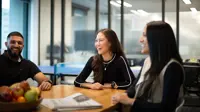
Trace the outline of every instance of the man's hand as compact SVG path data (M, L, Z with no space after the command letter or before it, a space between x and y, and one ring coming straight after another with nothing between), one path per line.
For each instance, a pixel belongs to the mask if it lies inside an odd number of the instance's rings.
M50 90L52 85L49 81L49 79L41 72L37 73L34 77L34 78L38 83L39 85L40 83L39 88L42 90Z
M129 98L127 94L128 93L121 93L123 94L118 93L116 94L113 96L112 95L112 99L111 99L113 104L122 103L122 104L131 105L134 103L135 99L133 98Z
M95 90L99 90L103 89L103 85L97 82L97 83L92 84L90 87L90 88Z
M40 85L40 87L39 85L40 90L44 91L49 90L51 89L52 85L51 83L47 81L43 81Z

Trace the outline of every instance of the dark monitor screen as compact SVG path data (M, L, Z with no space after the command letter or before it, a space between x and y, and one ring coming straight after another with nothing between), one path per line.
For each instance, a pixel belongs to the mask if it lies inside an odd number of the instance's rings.
M76 51L93 51L95 50L94 43L96 36L95 31L93 30L78 30L80 31L75 31L75 45L74 47Z

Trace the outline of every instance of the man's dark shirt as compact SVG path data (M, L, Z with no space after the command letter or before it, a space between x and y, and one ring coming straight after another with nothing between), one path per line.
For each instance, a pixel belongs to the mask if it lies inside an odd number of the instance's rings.
M6 51L1 55L0 56L0 86L6 85L9 86L13 84L14 83L19 82L25 80L29 78L33 78L37 73L41 72L37 66L32 62L28 60L24 59L23 60L22 56L20 61L16 61L12 60L11 59L8 55L7 51Z

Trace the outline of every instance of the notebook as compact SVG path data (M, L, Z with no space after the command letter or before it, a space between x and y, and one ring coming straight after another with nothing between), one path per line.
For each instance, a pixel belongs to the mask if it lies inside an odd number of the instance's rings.
M74 110L91 109L102 108L102 104L101 104L90 98L86 96L81 93L76 93L72 95L64 98L48 99L42 99L44 100L40 103L43 105L51 109L51 110L58 111Z

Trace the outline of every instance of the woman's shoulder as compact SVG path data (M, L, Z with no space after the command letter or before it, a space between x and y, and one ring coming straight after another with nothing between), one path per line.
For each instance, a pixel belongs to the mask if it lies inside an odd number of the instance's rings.
M151 63L149 55L146 59L145 57L144 64L150 64Z
M87 63L92 63L93 59L94 61L95 56L92 56L88 59Z
M182 69L183 66L180 62L175 59L172 58L167 64L166 66L174 66L181 67Z
M88 59L91 60L92 60L96 57L94 56L92 56Z
M183 65L176 60L172 59L168 62L168 63L166 67L166 72L165 70L164 74L169 74L164 76L169 77L175 77L173 78L178 77L180 78L181 76L183 81L184 79L184 70ZM177 75L174 75L175 74Z
M178 61L176 59L172 59L165 65L167 66L165 66L167 70L174 71L184 71L183 65Z
M122 63L127 62L127 58L123 56L119 55L115 57L116 62L124 62Z

